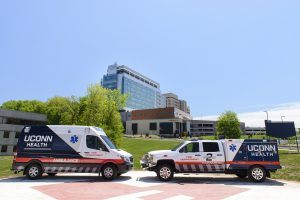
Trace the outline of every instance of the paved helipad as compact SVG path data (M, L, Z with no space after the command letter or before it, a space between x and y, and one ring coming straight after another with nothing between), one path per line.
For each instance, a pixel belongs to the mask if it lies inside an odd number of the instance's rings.
M232 200L251 199L270 199L274 200L279 199L299 199L300 183L274 180L270 179L263 183L257 184L251 182L246 179L240 179L234 176L219 174L210 174L190 175L176 174L172 182L165 183L161 182L156 178L155 173L143 171L133 171L123 175L114 181L110 182L104 181L95 174L61 174L55 177L51 177L45 176L38 180L28 180L24 177L5 179L0 180L0 199L7 199L11 200L16 199L66 199L70 200L79 199L99 199L122 200L179 200L202 199L211 199L215 200L222 199Z

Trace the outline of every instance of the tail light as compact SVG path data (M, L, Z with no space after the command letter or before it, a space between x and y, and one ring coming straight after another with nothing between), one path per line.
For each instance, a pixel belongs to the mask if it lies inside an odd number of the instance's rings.
M14 156L13 159L15 161L17 156L17 152L14 152L13 155Z

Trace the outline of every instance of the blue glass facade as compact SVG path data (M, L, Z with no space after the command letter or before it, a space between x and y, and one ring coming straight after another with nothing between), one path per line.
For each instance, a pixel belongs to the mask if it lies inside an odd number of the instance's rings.
M110 74L108 75L104 75L102 81L102 86L109 89L117 89L117 74Z
M130 109L139 109L156 108L161 107L162 97L159 87L159 84L131 69L125 66L119 66L116 64L108 66L107 75L104 75L101 83L103 87L111 89L119 89L122 94L128 94L128 98L126 107Z
M129 95L127 103L127 107L129 108L138 109L155 108L155 102L156 98L155 94L155 90L145 86L131 79L126 77L122 77L122 92L123 94L127 94Z

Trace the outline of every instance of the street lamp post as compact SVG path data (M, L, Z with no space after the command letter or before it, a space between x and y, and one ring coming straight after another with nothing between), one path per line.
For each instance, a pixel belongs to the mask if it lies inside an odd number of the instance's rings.
M268 111L263 111L267 114L267 118L266 125L267 127L268 119L269 121L268 115ZM268 139L269 139L271 138L267 136ZM267 131L266 134L267 135ZM266 128L266 129L267 129L268 128Z
M281 116L281 120L283 124L283 118L286 116Z
M268 120L268 111L264 111L267 115L267 122Z

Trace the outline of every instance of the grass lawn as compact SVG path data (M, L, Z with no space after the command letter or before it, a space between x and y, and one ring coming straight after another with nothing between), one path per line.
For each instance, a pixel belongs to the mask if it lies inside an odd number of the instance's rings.
M171 139L154 139L134 138L123 138L121 146L119 148L128 152L132 154L134 158L134 169L137 170L141 170L140 164L139 162L143 155L150 151L157 150L168 150L173 148L178 144L181 142L179 140Z
M1 177L5 177L14 176L15 174L9 169L11 169L13 157L11 156L0 156L0 179Z
M283 169L277 170L277 172L272 174L271 177L277 179L283 179L287 180L298 181L300 182L300 154L298 153L293 153L286 151L280 151L280 158L281 166L283 166Z

